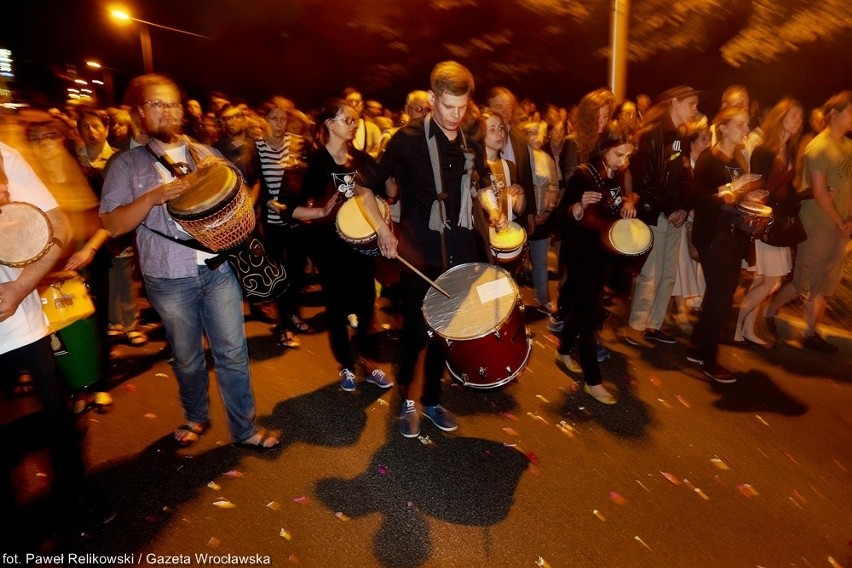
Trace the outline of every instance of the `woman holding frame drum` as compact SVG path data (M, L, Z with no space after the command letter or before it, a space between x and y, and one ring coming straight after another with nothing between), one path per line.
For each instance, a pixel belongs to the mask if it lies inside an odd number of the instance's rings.
M751 183L760 180L760 175L748 173L748 166L740 149L749 130L749 111L740 107L728 107L721 110L714 120L718 139L717 144L700 155L695 166L692 184L688 191L688 197L694 207L694 216L692 241L698 251L706 281L706 289L701 311L693 332L687 354L688 361L701 365L703 374L713 381L731 384L737 380L732 373L717 362L718 346L724 320L731 308L740 273L741 262L745 255L750 235L736 228L736 206L738 202L755 203L766 197L766 190L750 190Z
M602 404L615 404L617 399L603 386L595 345L601 304L608 267L613 261L613 255L603 241L614 218L611 205L612 190L623 187L623 178L629 156L634 149L628 129L614 122L604 131L596 149L591 155L589 162L580 165L568 180L564 197L556 213L556 220L563 228L566 238L560 253L566 269L566 278L560 291L560 300L564 305L568 316L561 332L557 362L571 370L577 369L577 364L570 354L574 342L578 341L579 360L585 384L584 391ZM618 214L624 215L623 207Z
M306 205L325 203L325 216L314 221L309 228L309 255L317 263L326 303L328 334L332 352L340 367L340 387L346 391L354 391L357 360L352 348L361 346L370 330L373 317L376 290L374 281L375 267L374 259L343 240L335 228L335 218L341 204L355 197L356 185L362 185L374 175L376 164L370 155L354 148L351 144L358 126L358 113L343 99L333 99L318 109L315 116L318 139L321 145L309 159L303 183L302 196ZM382 369L374 368L366 375L366 380L384 389L393 386ZM355 341L350 340L349 327L355 327Z

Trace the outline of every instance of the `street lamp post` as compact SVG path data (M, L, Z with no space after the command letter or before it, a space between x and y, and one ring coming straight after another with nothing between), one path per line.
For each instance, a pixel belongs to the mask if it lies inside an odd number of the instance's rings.
M100 70L103 78L103 88L105 96L105 102L107 106L115 105L115 91L113 77L112 73L113 69L103 65L96 61L92 60L87 60L86 64L89 68Z
M146 74L153 72L153 57L151 40L149 27L154 27L203 39L213 39L208 36L203 35L172 27L132 17L127 12L115 9L110 12L111 16L118 21L132 21L139 24L139 29L144 69Z

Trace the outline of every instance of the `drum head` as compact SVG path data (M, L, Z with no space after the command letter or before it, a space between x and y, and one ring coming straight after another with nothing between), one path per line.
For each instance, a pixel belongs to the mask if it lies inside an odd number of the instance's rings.
M21 202L11 202L0 206L0 264L16 267L22 266L34 262L40 258L47 252L52 236L52 228L49 220L45 213L33 205Z
M519 295L517 287L509 272L499 267L484 263L468 263L451 268L437 279L436 283L450 295L449 299L432 287L426 294L422 309L427 325L436 333L445 339L458 340L473 339L493 332L508 318L515 306Z
M647 251L652 245L653 236L651 231L647 224L640 220L635 219L620 219L611 225L608 235L610 244L615 251L621 254L628 255L640 255Z
M489 228L489 238L491 247L496 250L511 250L516 249L522 246L526 239L526 232L519 224L513 221L509 225L504 231L498 231L492 227Z
M742 202L736 206L744 212L762 217L767 217L772 216L774 210L770 207L759 203L749 202Z
M361 209L363 206L361 202L363 198L359 197L353 197L344 202L338 211L336 221L338 233L343 236L354 241L360 241L371 238L377 233L370 224ZM389 209L386 203L383 199L377 197L376 201L383 219L387 222L389 218Z
M209 214L215 212L217 205L226 201L239 186L239 180L238 173L232 168L223 164L213 163L187 175L184 179L191 185L181 195L168 203L168 210L175 217L186 217L199 214Z

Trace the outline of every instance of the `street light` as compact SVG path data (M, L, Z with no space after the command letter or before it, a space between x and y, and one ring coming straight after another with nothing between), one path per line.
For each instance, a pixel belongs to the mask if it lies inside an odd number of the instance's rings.
M103 87L105 95L105 102L108 106L115 104L115 96L112 69L113 68L105 66L98 62L93 60L89 60L85 62L87 67L98 70L102 72L103 81L101 82L94 80L91 82L96 84L101 83Z
M208 36L203 35L172 27L163 25L132 17L125 11L118 9L112 9L109 14L118 21L123 22L133 21L139 24L140 38L143 57L144 70L146 74L153 72L153 59L149 26L167 30L204 39L213 39Z

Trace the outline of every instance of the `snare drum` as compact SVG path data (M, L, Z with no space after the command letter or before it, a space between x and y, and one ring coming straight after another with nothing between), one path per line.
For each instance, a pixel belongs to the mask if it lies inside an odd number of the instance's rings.
M43 308L48 320L49 333L53 333L66 327L78 321L92 316L95 312L95 307L85 282L75 271L49 274L46 278L44 286L40 286L40 297Z
M339 209L336 219L336 230L341 239L363 254L376 257L379 253L377 234L362 211L361 197L354 197L347 200ZM390 210L387 204L383 199L376 197L376 202L383 220L389 227L391 223Z
M653 233L646 223L638 219L634 218L632 219L620 219L614 222L607 233L605 241L609 249L618 254L625 256L640 256L648 252L651 248L653 244Z
M32 204L21 202L9 202L0 206L0 263L12 267L21 267L34 262L38 260L47 253L52 243L53 235L52 227L46 214L40 209Z
M489 227L489 238L491 251L494 259L500 263L508 263L517 259L522 252L527 239L526 231L517 223L513 221L509 225L504 231L498 231L493 227Z
M453 376L465 386L482 389L499 387L513 380L524 368L529 358L531 346L525 324L517 286L509 272L500 267L484 263L469 263L453 267L437 278L436 283L449 294L449 298L432 288L425 295L422 311L430 332L442 340L447 359L446 365Z
M754 239L760 239L765 235L773 221L773 208L758 203L746 202L742 202L736 206L738 212L736 225L737 229L744 232Z
M168 204L168 211L184 230L209 249L217 252L235 247L250 237L255 226L255 217L251 199L240 174L234 167L220 162L215 162L190 173L184 178L191 186Z

